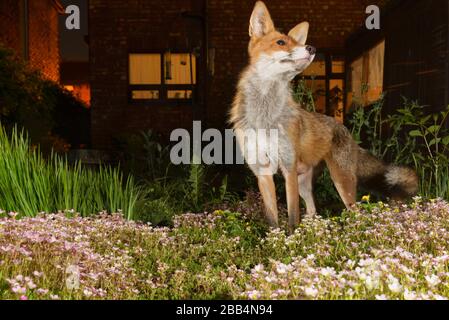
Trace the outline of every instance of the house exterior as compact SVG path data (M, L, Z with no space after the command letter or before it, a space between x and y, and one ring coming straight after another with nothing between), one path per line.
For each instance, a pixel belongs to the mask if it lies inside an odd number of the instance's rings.
M48 78L55 81L59 81L59 66L60 62L59 45L58 16L63 13L63 8L58 0L2 0L0 3L0 42L4 45L14 50L19 56L28 61L31 66L39 70Z
M428 112L437 112L449 106L449 0L418 0L412 1L402 0L392 2L382 16L382 28L377 31L358 30L347 41L346 52L348 84L350 95L358 95L361 79L370 85L366 94L362 99L365 103L369 103L378 96L379 90L386 92L385 108L387 112L391 112L403 103L403 97L417 102L427 107Z
M192 120L201 120L203 127L225 128L228 110L232 101L238 76L247 63L248 22L255 1L225 0L195 0L147 1L89 0L89 31L92 131L93 147L100 149L109 149L116 136L151 129L164 135L167 140L171 131L176 128L192 129ZM341 99L336 96L346 91L346 40L365 24L367 6L373 4L383 6L385 1L352 0L338 1L319 0L313 1L281 0L267 0L266 3L278 28L285 32L300 22L307 20L311 26L308 42L318 48L319 53L314 64L303 77L304 81L313 88L319 111L331 114L338 113L333 105L335 101L338 109L343 109L346 98Z

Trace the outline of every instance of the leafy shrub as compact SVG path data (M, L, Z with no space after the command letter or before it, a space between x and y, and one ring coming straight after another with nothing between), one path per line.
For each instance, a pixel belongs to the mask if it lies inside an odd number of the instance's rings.
M165 225L165 226L172 225L172 220L176 212L176 210L168 203L172 202L166 198L157 198L159 199L145 201L144 205L141 211L136 215L135 220L149 223L160 226Z
M89 110L80 102L56 83L46 79L37 71L30 68L23 62L14 56L13 52L0 45L0 120L8 131L17 125L21 128L25 128L34 144L40 144L43 150L50 152L58 138L62 138L72 145L77 146L84 144L89 144L90 136L90 129Z
M449 114L449 106L443 111L436 113L427 113L424 107L415 102L411 102L405 99L402 107L397 109L394 113L382 119L382 109L384 100L380 99L372 108L368 109L361 107L357 108L349 121L352 127L354 138L360 143L360 135L364 132L367 143L363 144L372 153L383 160L403 165L413 166L418 174L420 183L420 194L427 198L434 198L439 197L449 200L449 169L448 165L449 139L449 131L445 125Z

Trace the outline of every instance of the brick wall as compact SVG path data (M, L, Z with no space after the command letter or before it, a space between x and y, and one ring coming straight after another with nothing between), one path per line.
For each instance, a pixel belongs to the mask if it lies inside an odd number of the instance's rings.
M29 0L29 58L31 66L42 71L45 76L54 81L59 81L59 67L60 63L59 44L58 21L58 12L52 0Z
M182 20L179 16L182 11L191 9L190 2L185 0L153 1L137 0L125 1L91 0L89 4L89 25L91 75L92 131L93 147L109 149L114 138L127 133L134 133L149 129L167 134L176 128L182 127L187 128L192 126L192 109L188 103L184 106L144 106L128 104L128 53L133 52L156 52L174 45L182 46L185 29Z
M13 49L20 54L21 51L21 47L19 23L20 19L20 10L19 1L15 0L2 0L0 3L0 42L9 47Z
M197 32L195 22L186 23L180 16L180 12L187 10L194 10L202 0L188 0L154 1L134 0L126 1L90 0L89 4L92 105L92 133L94 146L98 148L107 148L111 146L112 136L125 132L135 132L151 128L157 131L168 133L175 128L181 127L188 128L192 127L193 112L191 106L178 107L158 106L138 106L128 105L127 88L127 53L137 50L151 52L181 45L185 40L187 27L190 39ZM200 80L207 83L206 109L202 114L207 126L221 128L226 127L226 115L232 100L238 75L247 62L248 21L255 1L229 0L207 0L208 48L215 48L215 75L199 74ZM384 1L366 0L266 0L277 27L286 32L300 22L308 20L311 25L309 43L319 48L343 48L348 35L364 24L366 6Z
M58 12L55 1L51 0L29 0L29 12L28 16L29 20L29 61L31 66L42 71L43 74L50 79L55 81L59 81L59 65L60 61L59 50L58 27ZM0 41L12 49L21 57L23 57L23 41L21 29L21 22L22 10L20 5L21 1L15 0L2 0L0 3Z

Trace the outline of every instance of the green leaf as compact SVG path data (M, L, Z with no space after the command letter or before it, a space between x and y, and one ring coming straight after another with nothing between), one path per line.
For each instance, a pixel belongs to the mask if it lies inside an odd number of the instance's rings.
M432 116L433 115L429 115L425 117L419 120L419 121L421 124L425 124Z
M449 136L447 136L443 138L442 142L445 146L449 145Z
M427 132L432 133L434 133L438 131L441 127L440 125L432 125L434 126L429 126L431 127L427 128Z
M420 130L413 130L409 132L409 135L413 137L422 137L423 135Z
M441 142L441 138L436 138L438 139L432 139L429 144L429 146L432 146L437 144Z

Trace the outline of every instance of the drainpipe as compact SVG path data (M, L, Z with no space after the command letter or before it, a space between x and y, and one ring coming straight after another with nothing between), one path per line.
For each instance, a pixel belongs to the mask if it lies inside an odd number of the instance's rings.
M22 36L22 49L23 59L26 61L30 60L29 59L29 1L27 0L22 0L22 18L21 16L22 24L21 28Z

